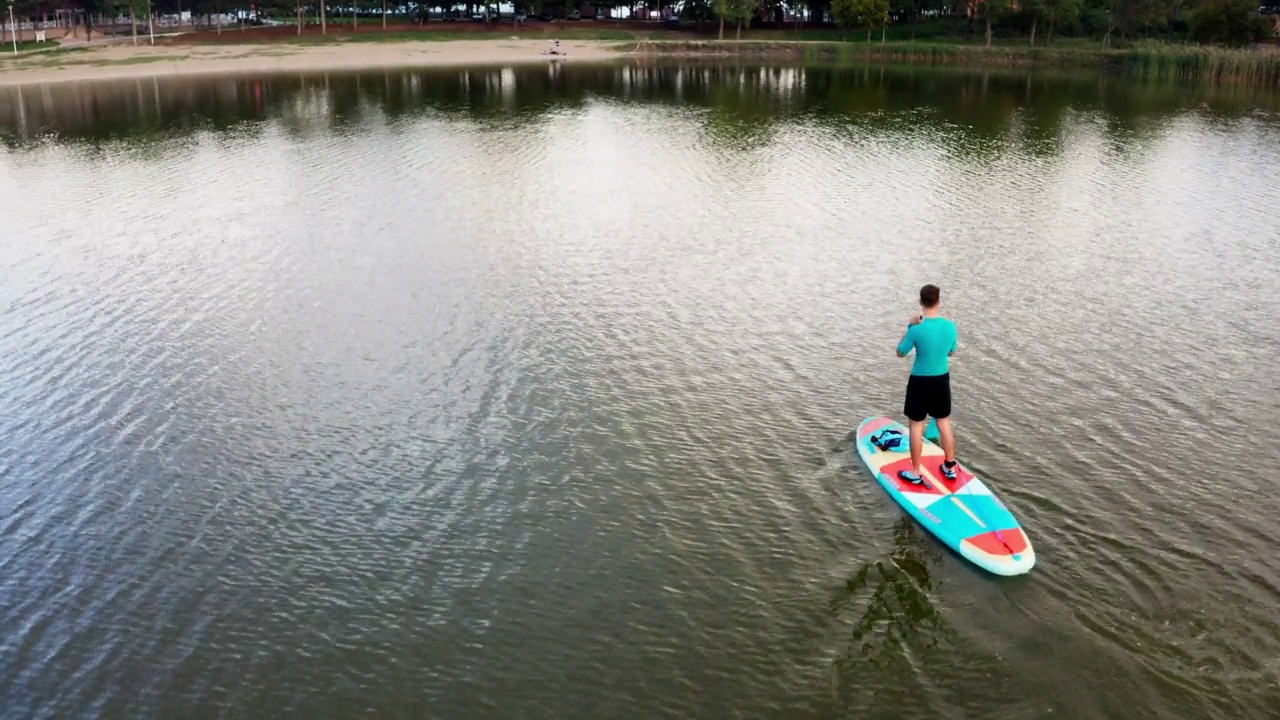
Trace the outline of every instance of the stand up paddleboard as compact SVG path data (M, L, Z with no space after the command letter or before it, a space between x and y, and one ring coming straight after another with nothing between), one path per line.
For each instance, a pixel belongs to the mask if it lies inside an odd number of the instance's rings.
M873 417L865 420L858 426L856 446L859 455L880 484L896 502L942 542L979 567L997 575L1010 576L1028 573L1036 563L1034 551L1016 519L982 481L961 466L959 476L953 482L944 478L939 467L944 459L943 449L926 438L923 445L924 484L917 485L898 477L899 471L912 469L908 441L908 428L888 417ZM902 437L896 448L881 450L873 441L873 437L890 438L896 433Z

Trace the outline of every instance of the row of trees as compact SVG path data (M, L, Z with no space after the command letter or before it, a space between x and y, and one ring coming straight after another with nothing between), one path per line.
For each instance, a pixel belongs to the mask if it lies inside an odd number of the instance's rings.
M833 22L847 29L862 28L869 32L880 27L882 39L890 26L908 27L913 40L922 20L953 33L958 27L966 38L981 32L989 45L996 34L1021 36L1033 45L1050 42L1058 35L1095 37L1106 47L1121 39L1153 37L1239 45L1260 40L1269 34L1270 23L1257 13L1259 0L626 0L600 0L592 4L598 9L648 7L660 10L675 3L682 17L691 21L719 20L719 37L724 38L726 24L736 25L738 37L744 27L779 26L790 16L799 30L806 17L818 23ZM225 11L252 9L254 13L296 18L299 34L309 15L315 18L323 31L327 29L329 0L70 0L10 0L18 17L36 17L74 6L79 20L90 32L94 17L170 15L188 11L214 25ZM384 28L390 13L407 6L410 14L420 19L428 8L452 9L456 4L450 0L424 0L388 7L388 0L339 0L358 24L360 14L380 13ZM566 12L577 8L581 0L514 0L516 13L537 13L547 10ZM485 2L467 4L468 16L475 7L487 7Z
M918 23L924 18L960 20L965 38L975 34L975 24L980 23L986 44L990 45L997 30L1007 35L1020 35L1032 45L1051 42L1056 34L1099 38L1103 47L1111 47L1119 37L1126 40L1137 38L1188 39L1196 42L1241 45L1262 40L1272 35L1273 22L1259 13L1259 0L793 0L792 7L808 8L819 15L825 14L841 27L866 29L881 28L883 38L888 25L910 25L912 40ZM731 3L745 0L716 0Z

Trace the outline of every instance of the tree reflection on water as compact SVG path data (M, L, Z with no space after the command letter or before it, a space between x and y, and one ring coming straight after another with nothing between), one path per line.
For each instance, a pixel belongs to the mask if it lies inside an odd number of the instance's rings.
M854 666L864 662L879 670L892 668L913 653L926 653L939 647L953 634L930 597L936 582L929 576L929 565L941 557L943 551L922 532L911 518L905 516L895 525L893 553L887 558L866 563L836 593L830 603L831 612L838 617L859 613L851 631L846 651L834 661L836 677L848 674Z

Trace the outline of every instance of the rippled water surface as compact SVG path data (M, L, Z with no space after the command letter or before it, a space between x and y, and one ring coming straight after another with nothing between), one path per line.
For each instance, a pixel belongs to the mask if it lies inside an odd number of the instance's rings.
M1280 711L1280 446L1272 429L1280 410L1279 100L1274 95L1130 85L1117 78L897 70L621 65L48 86L0 90L0 698L4 718L413 718L1270 718ZM910 522L850 454L848 433L865 415L899 414L907 365L893 351L921 283L938 282L962 340L953 368L961 456L1007 500L1037 546L1039 566L1023 579L985 576Z

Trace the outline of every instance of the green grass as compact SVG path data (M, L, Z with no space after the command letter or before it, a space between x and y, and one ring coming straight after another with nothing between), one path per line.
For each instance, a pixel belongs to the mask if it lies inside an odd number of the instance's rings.
M186 55L146 55L117 59L96 59L88 58L81 60L69 60L66 56L83 49L77 48L72 50L51 52L28 60L24 65L29 67L60 68L75 66L102 67L136 65L170 61L180 61L190 56Z
M17 49L18 53L28 53L40 51L53 51L57 49L59 45L58 40L41 42L31 41L25 41L17 43ZM14 50L14 46L11 40L0 43L0 59L4 59L6 56L12 58Z
M1125 73L1144 78L1183 80L1205 80L1213 82L1238 82L1250 84L1280 85L1280 51L1257 51L1193 45L1173 45L1158 43L1141 43L1119 54L1118 58Z
M54 47L43 52L36 56L40 58L57 57L63 57L69 55L85 53L98 48L84 46L66 48L62 47Z
M79 64L89 64L103 66L134 65L155 63L155 62L178 61L188 58L188 55L148 55L146 56L139 56L114 60L87 61Z
M980 43L965 43L930 41L890 41L882 43L878 38L868 44L864 37L848 41L725 40L670 41L662 40L635 43L630 49L658 54L684 54L789 56L801 59L857 59L864 58L909 59L939 62L972 60L1010 64L1023 64L1025 60L1040 63L1067 63L1081 60L1092 62L1099 56L1099 49L1088 51L1074 47L1042 46L1033 48L1027 45L997 44L987 47Z

